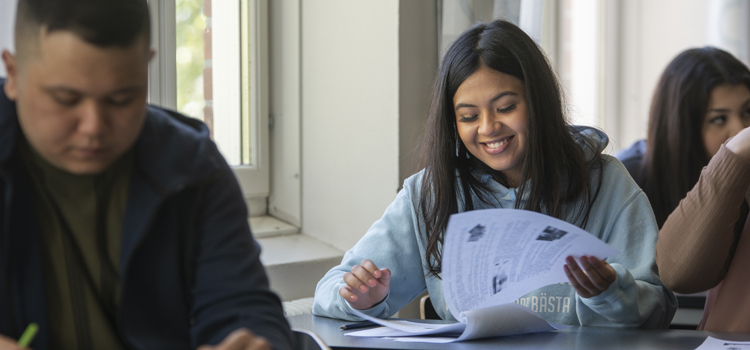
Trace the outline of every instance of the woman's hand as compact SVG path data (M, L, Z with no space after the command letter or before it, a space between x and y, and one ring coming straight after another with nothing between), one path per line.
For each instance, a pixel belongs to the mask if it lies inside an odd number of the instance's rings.
M746 128L742 130L730 140L726 143L726 147L732 152L746 159L750 160L750 128Z
M573 257L568 256L564 268L566 274L570 282L577 294L584 298L590 298L598 295L608 289L611 284L615 282L617 276L614 268L605 261L592 257L583 256L580 258L581 266L579 266Z
M353 266L351 271L344 274L343 278L347 285L340 288L339 293L354 309L363 310L370 308L384 299L388 295L391 274L390 270L386 268L380 269L369 259L364 259L361 264Z

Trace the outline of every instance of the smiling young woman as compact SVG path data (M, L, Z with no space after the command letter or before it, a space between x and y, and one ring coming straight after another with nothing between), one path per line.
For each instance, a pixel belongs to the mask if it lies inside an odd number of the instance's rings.
M528 113L523 82L514 76L499 72L482 65L477 71L469 77L460 85L453 98L456 114L456 126L459 137L469 152L493 170L501 172L507 176L509 185L516 187L521 183L523 159L528 132Z
M524 298L554 298L564 307L539 309L538 314L547 320L561 324L648 327L667 327L674 313L675 299L658 278L654 261L654 247L658 230L646 197L618 161L601 153L608 141L606 135L596 129L568 126L563 112L562 95L554 73L537 44L519 28L505 20L476 24L458 37L445 54L436 78L423 141L422 170L405 181L404 186L383 216L344 257L342 263L328 272L318 284L313 311L317 315L355 320L351 309L358 309L374 317L388 317L426 289L439 316L445 319L453 319L445 303L440 276L443 239L450 215L460 212L491 208L515 208L540 212L578 225L623 252L605 261L583 256L580 266L570 258L565 270L570 283L550 285L531 292Z

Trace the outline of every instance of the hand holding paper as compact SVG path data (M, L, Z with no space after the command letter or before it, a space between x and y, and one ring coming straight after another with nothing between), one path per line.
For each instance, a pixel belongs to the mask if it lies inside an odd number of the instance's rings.
M586 297L602 294L616 279L616 272L603 259L619 252L575 225L539 213L512 209L486 209L451 215L444 241L442 268L443 291L448 308L459 323L439 325L377 319L355 310L355 315L390 328L378 328L346 334L350 336L384 336L399 337L419 335L438 336L429 339L399 338L399 341L447 342L515 334L555 330L564 327L547 321L527 307L514 303L519 297L547 285L570 281L579 295ZM348 278L347 287L357 293L366 293L366 289L355 290L375 277L374 271L382 271L366 260L362 264L369 275L356 266L351 273L358 279Z
M618 253L615 249L575 225L535 212L511 209L488 209L467 212L451 216L444 244L443 261L443 288L446 301L454 317L467 310L512 302L527 293L550 284L570 281L563 266L572 267L571 256L577 273L588 288L576 289L580 295L585 290L586 295L598 295L615 280L613 267L602 262L604 258ZM595 271L601 279L593 283L586 273L587 263L592 276ZM588 258L595 257L599 262L592 265ZM573 275L579 285L584 285Z
M564 268L571 285L575 289L577 294L584 298L590 298L598 295L607 290L611 284L615 282L617 276L615 270L604 260L600 260L595 257L581 256L581 266L578 265L574 258L569 256L566 260L566 264Z

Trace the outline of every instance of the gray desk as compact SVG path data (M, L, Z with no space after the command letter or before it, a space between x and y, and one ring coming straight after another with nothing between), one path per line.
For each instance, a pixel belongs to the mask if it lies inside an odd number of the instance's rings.
M573 327L558 331L495 338L445 344L417 343L403 343L385 339L349 337L344 336L346 331L339 330L341 325L351 322L308 315L300 315L287 318L293 328L313 331L331 347L337 349L457 349L467 350L488 349L615 349L636 349L640 350L655 349L663 350L680 349L696 349L709 335L721 339L750 341L750 333L727 333L679 330L648 330L599 327Z

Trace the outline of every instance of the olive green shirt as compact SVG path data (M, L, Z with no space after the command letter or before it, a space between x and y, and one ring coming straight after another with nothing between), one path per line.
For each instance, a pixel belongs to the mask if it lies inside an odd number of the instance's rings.
M117 331L117 317L119 306L121 233L132 166L132 152L127 153L102 173L97 175L75 175L56 168L40 156L26 141L22 141L20 146L25 164L31 175L34 192L34 200L43 247L45 287L52 347L63 349L122 349L127 348Z

